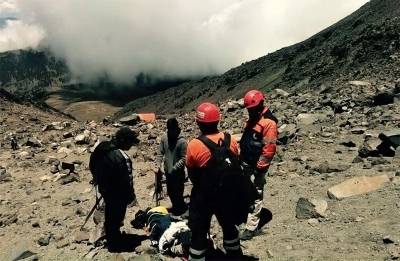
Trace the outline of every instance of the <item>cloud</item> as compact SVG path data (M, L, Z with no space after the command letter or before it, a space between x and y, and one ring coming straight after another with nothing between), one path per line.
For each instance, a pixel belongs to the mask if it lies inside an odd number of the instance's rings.
M7 17L14 16L18 11L17 9L15 0L0 0L0 17Z
M131 81L138 73L145 73L160 77L190 77L221 73L243 62L259 57L282 47L301 41L351 13L368 0L207 0L199 1L177 0L112 0L16 0L20 18L27 24L34 24L45 32L45 42L57 56L65 59L73 75L80 79L89 81L105 75L118 82Z
M6 20L4 28L0 28L0 52L3 52L11 50L30 48L36 48L44 37L44 33L42 29L34 25L27 25L20 21L16 20Z

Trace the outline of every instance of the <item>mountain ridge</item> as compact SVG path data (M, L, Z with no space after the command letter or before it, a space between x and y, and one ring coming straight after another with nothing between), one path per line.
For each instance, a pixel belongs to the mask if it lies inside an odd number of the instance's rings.
M384 84L400 77L399 70L397 69L398 59L394 56L400 49L399 33L400 29L400 2L393 0L372 0L350 15L338 22L304 41L282 49L236 67L219 76L204 78L198 81L186 83L159 93L132 101L121 111L115 116L119 117L133 112L148 111L155 111L161 113L171 113L192 110L201 100L222 101L231 98L240 98L248 88L258 88L267 92L275 88L280 88L293 91L318 88L322 85L335 85L356 79L362 79L372 81L376 84ZM386 71L391 67L395 67L394 71L387 74ZM385 73L385 77L382 77L380 67Z

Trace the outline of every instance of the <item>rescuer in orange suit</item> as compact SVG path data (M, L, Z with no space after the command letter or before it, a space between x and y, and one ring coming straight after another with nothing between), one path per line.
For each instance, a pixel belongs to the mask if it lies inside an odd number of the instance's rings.
M263 93L257 90L251 90L246 93L244 99L244 106L248 112L249 118L246 124L240 143L240 155L245 173L250 176L254 176L254 184L257 189L259 198L255 200L253 209L248 215L246 227L241 236L241 240L248 240L257 235L260 229L259 225L262 206L263 194L264 187L268 170L276 152L276 144L278 136L277 126L278 120L264 103L266 98Z
M231 215L229 204L226 199L227 195L219 191L217 177L224 171L223 166L228 156L232 162L236 161L240 169L240 160L238 156L239 147L236 141L230 138L230 135L219 131L218 126L221 117L218 107L211 103L204 103L198 106L196 113L196 121L201 132L201 136L190 141L187 148L186 163L189 175L193 185L191 196L189 214L189 227L192 233L191 246L189 252L189 260L205 260L206 251L208 246L208 242L207 235L209 231L212 216L215 215L222 228L223 234L223 245L228 257L233 260L243 255L240 246L239 232L235 225L235 221L236 215ZM219 161L217 160L222 158L225 160Z

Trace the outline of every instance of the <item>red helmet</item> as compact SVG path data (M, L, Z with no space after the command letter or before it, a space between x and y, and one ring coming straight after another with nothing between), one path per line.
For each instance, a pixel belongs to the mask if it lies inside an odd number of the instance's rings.
M262 102L264 102L264 98L265 100L263 93L257 90L252 90L247 92L244 98L244 105L246 109L252 108L258 105Z
M197 107L196 114L196 121L202 123L208 123L219 122L221 117L220 115L219 108L215 105L211 103L206 102L201 104Z

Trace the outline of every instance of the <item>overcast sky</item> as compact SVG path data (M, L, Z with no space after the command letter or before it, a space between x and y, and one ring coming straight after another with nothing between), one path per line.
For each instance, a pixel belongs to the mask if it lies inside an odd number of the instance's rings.
M131 81L140 71L162 77L185 77L221 73L246 61L251 60L283 47L302 41L351 13L367 2L367 0L205 0L199 1L189 0L40 0L0 0L0 27L0 52L10 50L31 47L35 48L39 45L48 46L59 57L64 59L75 76L83 80L90 80L102 75L106 74L116 81ZM3 20L7 17L15 17L19 20Z

